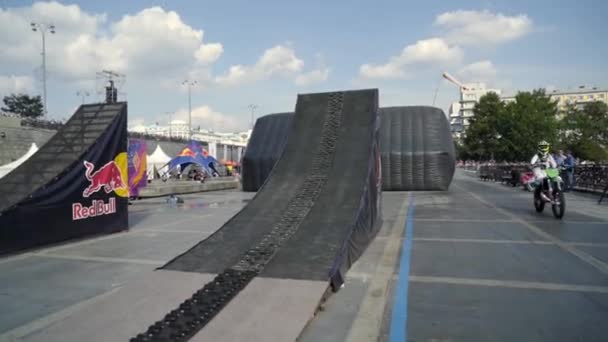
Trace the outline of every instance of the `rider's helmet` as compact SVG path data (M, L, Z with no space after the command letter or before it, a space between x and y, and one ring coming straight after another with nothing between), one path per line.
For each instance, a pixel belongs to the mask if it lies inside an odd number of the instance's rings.
M545 158L547 157L549 153L550 147L549 143L543 140L544 141L539 142L538 145L538 151L539 155Z

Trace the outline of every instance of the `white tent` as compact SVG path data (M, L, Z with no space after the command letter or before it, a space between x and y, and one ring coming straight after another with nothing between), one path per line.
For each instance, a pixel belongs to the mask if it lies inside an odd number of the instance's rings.
M18 159L14 161L4 165L0 166L0 178L4 177L5 175L9 173L14 169L16 168L28 159L39 150L35 143L32 143L32 144L27 152L22 156Z
M156 167L157 171L162 174L161 168L167 164L171 159L162 149L158 144L156 148L152 154L147 156L147 168L150 179L154 178L154 168ZM165 171L166 167L162 170Z

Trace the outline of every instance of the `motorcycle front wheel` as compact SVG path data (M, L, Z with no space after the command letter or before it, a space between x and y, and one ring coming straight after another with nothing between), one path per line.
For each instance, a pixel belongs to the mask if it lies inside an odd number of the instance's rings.
M537 212L541 213L544 209L545 203L542 199L540 195L540 187L536 187L538 188L534 189L534 206Z
M556 198L557 199L559 203L555 203L552 205L552 209L553 213L556 218L560 219L564 216L565 212L565 205L566 207L564 194L562 191L558 191L554 194L554 198Z

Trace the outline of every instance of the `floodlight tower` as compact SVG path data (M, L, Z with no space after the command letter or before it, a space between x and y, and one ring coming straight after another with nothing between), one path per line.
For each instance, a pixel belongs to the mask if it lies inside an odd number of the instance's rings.
M55 35L55 26L52 24L32 22L30 24L33 32L40 32L42 39L42 68L43 88L44 116L48 115L47 104L47 96L46 73L46 33L48 32Z

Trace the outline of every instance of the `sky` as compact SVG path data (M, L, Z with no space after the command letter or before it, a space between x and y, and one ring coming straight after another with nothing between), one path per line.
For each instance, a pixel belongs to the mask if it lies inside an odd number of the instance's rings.
M380 106L415 105L434 105L447 112L450 103L458 100L458 88L441 78L442 72L449 72L462 82L481 82L507 93L538 88L568 90L583 85L608 88L608 24L605 18L608 2L599 0L577 1L518 0L502 1L358 1L248 1L244 0L214 1L176 0L168 1L123 0L56 2L0 0L0 96L16 93L42 94L41 34L30 30L31 21L56 25L56 33L46 35L48 112L51 119L67 119L83 100L76 92L86 91L85 101L102 101L103 79L96 74L104 69L126 75L119 85L119 99L128 101L129 125L167 124L170 119L188 120L188 91L181 83L187 79L196 81L191 94L193 126L220 131L241 131L251 127L250 103L256 105L255 116L294 110L298 94L353 89L379 88Z

